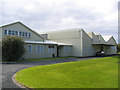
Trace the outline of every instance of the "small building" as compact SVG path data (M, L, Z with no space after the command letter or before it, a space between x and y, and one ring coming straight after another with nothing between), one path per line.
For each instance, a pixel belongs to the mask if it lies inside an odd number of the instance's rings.
M82 29L63 30L61 31L48 32L44 34L40 34L31 29L22 23L20 22L16 22L14 23L8 24L0 27L0 39L2 39L2 37L9 36L17 36L23 38L25 44L24 48L25 46L26 51L23 57L25 58L23 59L27 59L44 58L58 57L75 56L80 57L91 56L95 56L96 52L102 50L108 55L112 54L116 54L117 50L116 46L117 44L114 38L112 37L106 42L103 37L99 34L97 35L92 32L88 33L87 33Z

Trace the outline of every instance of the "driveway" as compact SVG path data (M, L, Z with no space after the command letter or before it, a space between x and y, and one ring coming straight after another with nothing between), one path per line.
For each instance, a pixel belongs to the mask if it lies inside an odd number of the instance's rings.
M69 58L63 59L51 60L37 61L27 61L16 64L2 64L2 87L3 89L1 90L4 90L6 88L15 88L13 89L18 88L20 88L14 84L12 80L12 77L16 72L25 68L36 66L41 65L45 65L58 63L69 62L83 60L90 59L99 58L97 57L90 57L88 58Z

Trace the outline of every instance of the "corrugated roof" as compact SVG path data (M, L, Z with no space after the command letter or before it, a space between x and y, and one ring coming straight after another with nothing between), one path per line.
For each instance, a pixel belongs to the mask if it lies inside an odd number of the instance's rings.
M54 44L59 45L68 45L73 46L71 44L59 43L53 41L45 40L44 42L40 41L25 41L25 43L29 43L38 44L53 44L56 45Z
M73 28L75 29L70 29L60 30L48 31L44 32L40 32L41 34L54 33L64 32L75 31L79 31L84 29L80 28Z

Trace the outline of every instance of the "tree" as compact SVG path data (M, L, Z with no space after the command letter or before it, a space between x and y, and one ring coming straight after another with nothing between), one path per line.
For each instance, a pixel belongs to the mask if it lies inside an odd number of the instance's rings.
M117 46L117 51L120 52L120 42Z
M7 36L3 38L2 41L2 59L5 60L11 61L16 60L20 60L18 59L22 58L23 55L25 51L24 44L24 42L22 38L21 37L13 36Z

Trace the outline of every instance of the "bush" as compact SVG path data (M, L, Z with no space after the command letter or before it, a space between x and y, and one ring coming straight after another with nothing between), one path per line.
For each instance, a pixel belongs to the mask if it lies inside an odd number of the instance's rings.
M24 42L22 38L21 37L13 36L7 36L3 38L2 41L2 59L5 60L11 61L16 60L20 60L18 59L22 58L23 55L25 51L24 44Z

